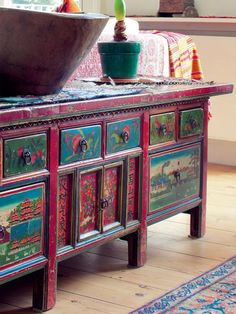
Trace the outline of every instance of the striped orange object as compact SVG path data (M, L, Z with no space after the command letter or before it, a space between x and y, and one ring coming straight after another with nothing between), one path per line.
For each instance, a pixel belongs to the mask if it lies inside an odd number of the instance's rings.
M169 48L170 68L170 76L173 77L189 79L194 79L199 80L203 79L203 74L199 56L194 42L191 37L182 34L170 32L154 32L159 35L165 37L168 43Z
M165 38L168 43L169 53L170 75L171 77L182 78L192 80L203 80L203 73L201 64L200 60L196 46L191 37L179 33L169 32L161 32L155 31L154 33ZM208 116L209 120L212 117L210 101L209 100L208 112Z

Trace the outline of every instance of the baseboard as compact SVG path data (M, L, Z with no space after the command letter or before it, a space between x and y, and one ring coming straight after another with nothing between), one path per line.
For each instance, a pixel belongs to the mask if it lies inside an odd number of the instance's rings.
M219 140L213 139L209 139L208 142L208 162L213 163L225 165L236 166L236 142L232 141Z

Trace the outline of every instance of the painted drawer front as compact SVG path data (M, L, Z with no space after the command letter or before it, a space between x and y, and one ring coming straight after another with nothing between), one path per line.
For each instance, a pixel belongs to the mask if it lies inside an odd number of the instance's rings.
M120 151L137 147L140 145L140 119L138 118L134 118L136 119L131 119L117 122L109 123L107 125L107 153L114 153Z
M47 152L47 145L46 134L39 134L41 135L36 135L17 138L6 140L4 142L4 176L7 177L31 172L41 170L46 168Z
M8 264L13 263L32 256L42 253L43 247L42 239L43 229L42 231L44 212L44 195L45 191L44 184L38 184L27 187L16 189L6 192L0 192L0 267Z
M92 126L62 130L61 135L61 153L60 155L61 159L60 164L66 164L78 161L90 159L97 158L101 156L101 125Z
M180 117L180 138L183 138L191 136L198 135L203 133L203 109L201 108L197 108L199 109L194 109L190 110L182 111Z
M200 181L200 146L193 146L193 147L167 153L156 156L150 158L150 206L149 211L152 212L180 201L193 196L199 195Z
M175 114L176 113L172 112L171 113L167 113L155 115L150 116L150 145L153 145L162 143L170 141L173 141L175 136Z

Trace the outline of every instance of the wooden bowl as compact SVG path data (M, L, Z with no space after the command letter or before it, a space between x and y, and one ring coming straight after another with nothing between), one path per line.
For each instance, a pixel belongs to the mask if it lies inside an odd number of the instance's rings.
M108 20L107 16L101 14L85 13L72 14L64 13L45 13L19 9L5 8L0 7L0 95L6 96L23 95L44 95L58 92L64 85L73 72L88 53L95 43Z

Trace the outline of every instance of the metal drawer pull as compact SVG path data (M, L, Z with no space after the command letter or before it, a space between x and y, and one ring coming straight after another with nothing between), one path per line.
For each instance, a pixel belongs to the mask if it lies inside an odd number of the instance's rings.
M0 241L4 239L5 235L4 228L1 224L0 226Z
M122 138L124 143L128 143L130 135L129 134L127 131L123 131L121 135Z
M167 128L165 124L161 124L158 130L159 136L166 136L167 134Z
M109 203L107 199L105 198L101 200L101 210L103 210L103 209L108 207Z
M81 140L80 141L79 145L81 149L81 150L83 153L87 151L88 147L88 145L87 140L83 139Z
M23 158L26 165L30 165L31 163L31 151L30 153L29 149L24 149L22 155Z
M192 130L193 129L197 128L198 124L196 119L192 118L190 118L189 122L191 126Z

